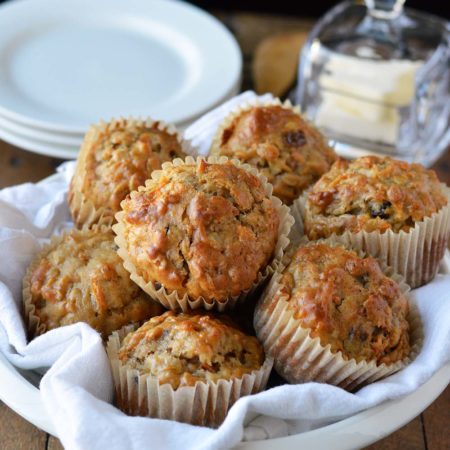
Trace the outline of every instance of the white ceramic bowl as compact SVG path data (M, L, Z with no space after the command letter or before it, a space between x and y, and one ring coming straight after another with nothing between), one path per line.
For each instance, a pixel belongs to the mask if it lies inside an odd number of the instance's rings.
M364 447L390 434L403 426L427 408L442 392L450 382L450 363L443 367L431 378L414 392L407 396L394 400L388 401L378 406L368 409L348 418L327 426L303 433L285 437L261 441L241 442L236 448L242 450L284 450L301 448L319 450L347 450ZM45 410L38 387L40 376L32 371L21 371L10 364L0 351L0 399L20 415L38 427L56 436L54 428ZM450 253L447 251L441 266L441 273L450 273Z

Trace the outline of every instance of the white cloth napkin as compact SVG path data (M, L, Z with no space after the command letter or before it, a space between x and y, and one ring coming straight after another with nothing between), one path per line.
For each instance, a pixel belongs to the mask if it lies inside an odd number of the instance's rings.
M353 394L332 386L313 383L280 386L239 400L230 411L223 425L217 430L155 419L128 417L110 404L112 397L112 381L108 363L99 335L84 323L53 330L27 344L20 313L21 305L21 281L27 266L45 239L69 225L69 215L65 199L67 188L74 166L72 161L60 167L58 175L49 180L36 184L26 184L0 190L0 349L13 364L20 368L33 369L49 368L41 382L42 400L60 438L67 449L127 450L148 448L157 449L223 449L231 447L242 440L262 439L296 433L336 421L383 402L412 392L450 359L450 276L439 275L431 284L412 292L410 300L418 305L424 325L425 339L422 351L413 363L397 374L368 386ZM236 104L256 98L255 94L247 92L233 99L205 116L186 130L186 135L200 146L201 153L205 155L217 124L228 110Z

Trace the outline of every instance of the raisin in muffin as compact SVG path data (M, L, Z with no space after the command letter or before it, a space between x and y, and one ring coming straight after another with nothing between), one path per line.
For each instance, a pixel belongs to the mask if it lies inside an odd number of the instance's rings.
M281 273L258 305L255 314L255 329L267 353L274 357L276 370L289 381L295 383L308 380L323 381L352 389L368 379L374 380L399 369L410 353L407 291L408 287L386 276L375 259L359 257L355 252L323 242L317 242L298 248L286 269ZM272 328L273 319L278 321Z
M253 106L238 112L233 113L225 119L216 136L212 145L211 154L222 155L239 159L256 167L265 175L274 188L274 194L282 200L285 204L289 205L307 188L329 169L337 157L333 150L329 147L321 133L303 118L298 111L287 104L283 105L279 103Z
M387 157L366 156L350 162L341 160L335 163L330 171L319 180L307 194L304 223L307 236L311 239L326 238L333 234L341 234L346 231L357 232L363 230L368 232L375 231L384 232L389 229L395 232L404 231L408 232L418 222L438 211L448 203L435 172L417 164L412 164Z
M141 188L133 193L122 202L122 211L116 215L118 222L114 227L124 264L136 282L147 292L171 309L184 308L186 297L192 300L203 299L207 304L189 305L195 307L227 303L230 298L235 298L261 281L261 274L267 272L281 257L279 229L290 217L285 206L269 195L270 188L248 170L225 159L221 162L208 162L200 158L196 161L191 158L185 162L177 160L177 164L168 164ZM183 301L177 306L170 302L174 295ZM157 292L160 286L164 287L165 293Z
M414 288L429 282L435 275L446 248L450 231L450 190L444 185L440 184L434 172L426 169L418 164L411 164L386 157L369 156L357 159L352 162L339 161L334 164L331 170L318 181L307 194L297 201L294 209L302 211L305 233L309 239L325 238L334 235L344 245L360 249L381 260L405 277L408 284Z
M145 121L130 119L121 119L92 126L85 136L78 158L76 169L70 185L68 196L69 207L75 223L78 228L96 223L103 223L107 224L113 221L114 215L120 208L120 203L128 193L136 189L149 178L153 170L159 169L163 162L185 156L181 140L174 127L165 125L161 122Z
M128 414L164 418L197 424L216 426L222 422L228 409L239 397L257 392L264 388L272 365L271 360L266 360L262 346L255 337L244 334L228 318L202 314L175 313L171 311L158 317L154 317L135 331L128 332L124 330L111 336L107 346L116 386L116 402L119 408Z
M55 328L79 322L86 322L102 334L105 339L111 332L131 323L139 323L157 314L161 314L163 310L159 304L154 302L130 279L129 274L123 267L122 260L117 254L112 230L105 228L79 231L75 229L61 237L56 238L40 252L30 266L24 279L24 294L25 318L29 326L30 338Z

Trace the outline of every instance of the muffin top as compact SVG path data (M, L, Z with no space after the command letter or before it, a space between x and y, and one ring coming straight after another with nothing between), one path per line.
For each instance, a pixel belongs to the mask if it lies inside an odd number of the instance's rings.
M215 382L221 379L241 378L246 374L261 368L264 361L264 352L261 345L255 337L246 335L235 327L227 318L220 319L208 314L194 315L169 311L162 315L151 319L137 330L128 334L121 345L118 355L121 362L130 369L136 369L142 374L147 374L157 377L160 384L170 383L174 389L183 386L194 386L197 381L210 381Z
M149 178L153 170L159 169L163 162L170 161L175 158L185 156L177 134L174 129L165 128L160 122L149 122L121 119L112 121L106 124L91 127L84 140L69 191L69 204L77 226L81 228L83 224L77 216L77 209L79 205L73 201L75 192L79 192L84 201L89 200L96 209L104 209L104 216L110 216L112 220L115 213L120 209L120 203L128 193L136 189Z
M401 360L409 354L408 302L397 283L383 274L376 260L372 258L362 258L352 251L346 250L340 247L331 247L323 243L314 243L298 249L291 262L283 272L280 282L282 287L277 294L289 302L289 308L294 311L294 317L300 321L302 327L310 329L310 337L319 338L322 346L330 345L332 353L340 351L345 359L363 360L389 364Z
M289 205L308 187L312 184L323 174L328 171L337 157L333 150L329 147L320 132L302 118L300 114L290 108L279 105L269 105L265 106L256 106L239 114L227 125L220 129L213 144L212 153L233 157L257 167L267 178L274 188L273 193L285 203Z
M34 315L38 317L47 330L78 322L86 322L102 334L104 338L114 331L129 323L141 322L156 314L161 314L163 310L161 306L150 299L130 278L129 274L123 267L123 262L117 254L113 231L87 230L82 231L72 230L56 245L44 250L35 260L30 267L27 275L30 283L31 302L35 307Z
M412 164L387 157L366 156L350 162L341 160L335 163L330 171L322 176L307 195L305 217L305 232L311 240L329 236L334 233L341 234L348 230L355 233L363 230L368 232L375 231L383 232L390 230L397 232L410 230L416 222L430 216L448 203L435 173L418 164Z
M138 274L147 282L161 283L168 291L177 291L181 297L185 294L194 299L201 297L207 300L224 300L252 287L259 273L272 259L278 236L279 214L258 178L247 171L229 162L221 164L201 161L196 163L165 167L159 176L148 181L146 186L125 199L122 203L123 214L119 220L122 224L118 231L125 243L128 256Z

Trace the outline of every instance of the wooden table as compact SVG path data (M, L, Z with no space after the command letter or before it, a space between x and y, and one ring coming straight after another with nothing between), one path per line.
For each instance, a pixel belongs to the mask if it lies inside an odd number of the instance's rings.
M371 446L371 450L403 449L408 450L450 450L450 387L447 387L443 394L428 408L421 415L399 430L381 441ZM243 89L252 88L250 72L252 56L257 45L263 38L278 32L308 30L311 26L311 20L279 16L256 14L215 12L216 16L235 34L241 46L244 56L244 72ZM55 168L63 161L27 152L0 141L0 188L24 182L36 182L53 173ZM0 450L33 450L58 449L62 447L58 440L33 426L0 402ZM434 166L441 180L450 185L450 150Z

